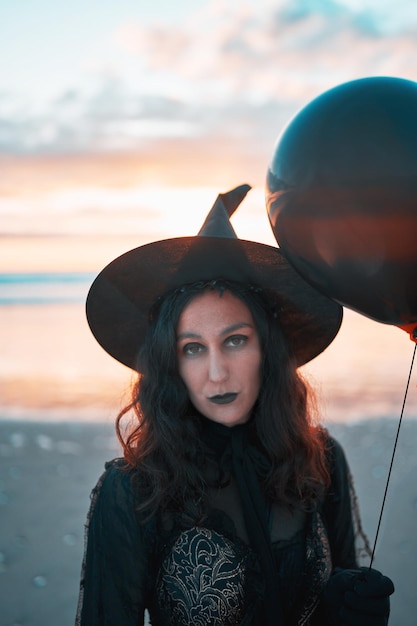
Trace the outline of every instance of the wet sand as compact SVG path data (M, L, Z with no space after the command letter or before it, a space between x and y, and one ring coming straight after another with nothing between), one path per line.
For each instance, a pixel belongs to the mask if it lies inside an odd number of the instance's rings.
M83 546L84 523L89 503L89 494L102 471L105 461L121 454L111 423L51 422L15 420L0 420L0 511L1 527L0 550L0 626L69 626L74 623ZM417 420L408 419L403 422L373 567L389 575L397 586L392 600L391 625L396 626L414 626L417 612L417 585L415 577L417 554ZM373 543L397 426L397 419L373 419L348 425L337 423L328 427L344 446L353 474L361 508L363 525Z

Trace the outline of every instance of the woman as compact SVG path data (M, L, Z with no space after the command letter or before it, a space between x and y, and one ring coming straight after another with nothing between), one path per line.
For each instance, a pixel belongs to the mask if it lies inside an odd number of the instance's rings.
M153 625L330 625L387 624L392 581L375 570L357 569L354 532L361 532L357 511L351 505L352 488L343 451L324 429L313 424L310 393L297 368L321 353L335 337L342 321L341 307L310 288L291 268L276 248L237 239L228 219L250 188L246 185L219 196L197 237L172 239L137 248L116 259L99 274L90 291L87 303L88 322L99 343L115 358L140 373L129 404L117 418L117 431L124 450L124 458L110 462L94 491L88 521L77 624L81 626L130 626L142 624L147 609ZM121 421L133 413L127 428Z

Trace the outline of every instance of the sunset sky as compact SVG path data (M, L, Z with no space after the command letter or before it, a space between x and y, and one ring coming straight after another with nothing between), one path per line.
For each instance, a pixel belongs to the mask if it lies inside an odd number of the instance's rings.
M274 243L265 212L263 183L276 139L286 122L313 97L337 84L362 76L389 75L417 80L417 11L414 0L273 0L92 0L63 3L52 0L0 0L0 31L3 50L0 77L0 271L22 271L28 269L98 269L118 251L159 238L195 234L217 194L245 181L255 187L233 220L239 236ZM78 253L74 256L74 235L78 240ZM124 237L118 244L115 235Z

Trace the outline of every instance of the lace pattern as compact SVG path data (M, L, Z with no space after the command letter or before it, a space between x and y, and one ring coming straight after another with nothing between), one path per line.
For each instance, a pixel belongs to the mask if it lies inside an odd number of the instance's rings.
M332 563L330 547L327 532L321 516L317 511L312 516L311 530L307 536L306 545L306 565L305 569L306 591L304 606L300 615L297 621L298 626L308 626L310 619L314 612L319 602L321 594L331 574L332 568Z
M205 528L195 527L181 533L169 554L162 563L157 588L158 609L164 614L165 623L171 626L207 626L236 626L242 622L244 611L246 559L244 555L239 555L235 544L216 532Z

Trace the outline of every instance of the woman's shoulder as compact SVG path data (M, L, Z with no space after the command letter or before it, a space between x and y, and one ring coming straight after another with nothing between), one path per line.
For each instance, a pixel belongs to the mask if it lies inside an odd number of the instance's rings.
M88 520L94 519L99 520L103 527L110 529L123 527L133 534L143 537L151 536L155 531L155 520L151 517L144 519L138 512L142 497L140 472L128 465L124 459L117 458L105 463L105 469L92 491L90 497L91 501Z
M134 481L137 471L133 468L122 458L115 458L105 463L104 470L92 491L91 498L93 503L99 500L105 501L108 508L123 507L135 508L135 501L137 497Z
M339 441L332 435L331 435L327 429L323 429L323 433L325 440L325 450L327 461L330 467L330 471L346 467L347 463L346 456L343 447Z
M129 465L125 459L120 457L117 457L105 462L104 467L105 469L103 475L106 479L107 476L109 480L123 480L123 477L129 476L130 477L132 476L135 470Z
M102 487L110 488L113 486L127 486L131 480L133 475L133 468L131 468L123 458L115 458L104 463L104 470L97 483Z
M330 481L330 483L326 491L326 500L337 501L346 497L351 488L351 475L349 466L344 449L340 442L326 431L326 445L325 450Z

